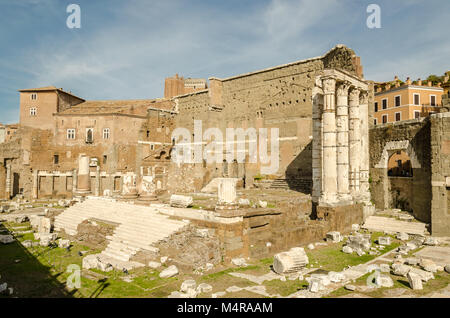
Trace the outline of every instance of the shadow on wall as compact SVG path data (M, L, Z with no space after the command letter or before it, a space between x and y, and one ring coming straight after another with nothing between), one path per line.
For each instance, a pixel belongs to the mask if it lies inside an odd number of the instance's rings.
M56 278L61 274L53 275L50 272L50 268L41 263L17 240L9 244L0 244L0 271L1 275L0 282L2 284L6 282L8 288L13 287L13 294L10 296L0 295L0 298L5 297L34 298L66 298L71 297L76 290L69 292L65 289L65 285L60 283ZM10 234L4 226L0 224L0 231L3 235Z
M312 190L312 140L300 153L288 166L286 169L286 182L291 190L307 194L311 194Z

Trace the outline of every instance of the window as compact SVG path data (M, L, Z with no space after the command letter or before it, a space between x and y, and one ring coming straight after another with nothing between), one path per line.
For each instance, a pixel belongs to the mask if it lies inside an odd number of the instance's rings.
M150 148L152 149L150 150L154 150L154 144L151 144Z
M382 102L382 109L387 109L388 106L387 99L383 99Z
M93 128L87 128L86 131L86 143L93 143Z
M31 107L33 108L30 108L30 116L36 116L37 114L37 109L35 107Z
M106 164L107 162L107 155L104 155L103 158L103 164Z
M418 110L414 111L414 118L416 119L420 119L420 111L416 111Z
M382 122L383 124L387 123L388 119L388 115L383 115L382 118Z
M110 130L109 128L105 128L104 130L103 128L103 139L109 139L110 135Z
M400 112L396 112L395 115L395 121L400 121L401 119L401 113Z
M56 154L54 156L54 164L59 164L59 156L60 155Z
M399 107L401 104L401 97L399 96L395 96L395 107Z
M374 121L374 125L377 125L377 119L375 117Z
M70 140L74 140L75 138L75 129L67 129L67 139Z
M420 105L420 96L421 95L417 94L412 95L414 96L414 105Z
M37 94L36 93L32 93L31 96L31 100L37 100Z
M432 106L436 106L436 96L434 95L430 95L430 105Z
M375 102L375 110L373 111L378 112L378 102Z
M151 131L147 130L147 138L151 137L150 136L150 132Z

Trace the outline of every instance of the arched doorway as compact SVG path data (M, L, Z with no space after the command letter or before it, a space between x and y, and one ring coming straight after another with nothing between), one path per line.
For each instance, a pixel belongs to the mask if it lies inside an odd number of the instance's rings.
M390 201L390 207L399 209L406 211L413 212L412 205L413 207L413 171L411 159L405 150L398 150L391 154L388 160L387 171L389 183Z

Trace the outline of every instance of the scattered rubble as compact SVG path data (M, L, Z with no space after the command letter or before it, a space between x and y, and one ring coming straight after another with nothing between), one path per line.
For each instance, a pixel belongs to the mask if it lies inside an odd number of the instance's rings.
M61 248L66 248L70 247L71 243L70 240L68 240L60 239L58 242L58 247Z
M405 241L409 240L409 235L407 233L401 232L402 233L398 233L396 237L398 240Z
M156 269L162 266L162 264L158 262L152 261L151 260L148 264L149 267L153 269Z

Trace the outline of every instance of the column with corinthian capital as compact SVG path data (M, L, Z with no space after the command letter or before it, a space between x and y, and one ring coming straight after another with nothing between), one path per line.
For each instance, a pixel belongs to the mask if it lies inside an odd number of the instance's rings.
M360 189L360 173L361 139L360 111L359 102L361 90L356 88L350 90L349 101L349 156L350 178L350 190L354 200L359 197Z
M337 93L336 118L337 152L337 179L338 197L340 202L351 202L352 198L349 189L349 122L348 115L349 111L348 98L348 94L351 83L343 82L338 84Z
M322 192L320 202L320 204L333 204L337 202L337 166L336 143L336 122L335 111L336 79L332 77L326 77L322 79L324 95L324 107L322 115L323 134L322 143L322 151L323 155L322 164Z
M369 175L369 126L368 119L369 121L368 106L368 92L365 91L361 93L359 102L360 106L361 137L361 144L360 167L360 190L361 200L366 203L370 203Z

